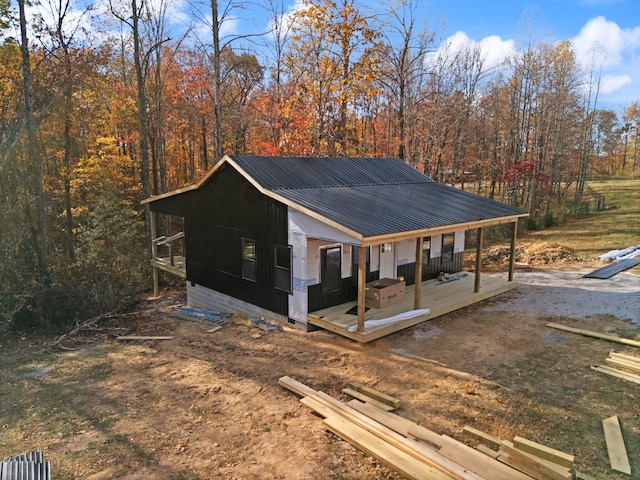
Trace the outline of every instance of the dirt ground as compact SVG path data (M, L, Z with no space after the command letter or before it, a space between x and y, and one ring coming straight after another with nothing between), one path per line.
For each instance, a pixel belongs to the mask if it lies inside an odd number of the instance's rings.
M320 420L291 393L278 385L278 378L287 375L340 399L348 400L340 390L354 380L401 399L398 413L435 431L462 440L461 430L466 424L508 440L518 435L576 455L578 469L596 479L631 478L610 471L601 423L603 418L619 415L634 476L640 473L640 386L593 371L588 366L602 363L612 349L640 356L637 349L547 328L545 323L554 322L639 339L640 327L631 317L640 288L611 292L611 296L632 299L629 308L615 315L578 310L576 298L567 300L573 307L558 314L540 309L519 308L548 297L562 305L559 286L527 282L525 276L556 271L573 272L562 287L575 293L583 290L577 281L582 264L561 265L561 270L526 269L515 274L524 280L517 289L483 303L446 315L363 346L326 331L306 333L286 327L281 331L265 332L253 326L248 318L236 316L218 332L206 333L212 326L174 317L171 308L185 301L179 292L164 292L160 299L142 299L134 312L126 316L105 319L66 339L54 351L42 350L58 337L4 339L0 355L0 458L42 448L56 479L398 479L396 474L327 431ZM173 340L117 341L116 335L173 335ZM627 272L620 278L640 281L639 277ZM579 294L591 298L593 289Z

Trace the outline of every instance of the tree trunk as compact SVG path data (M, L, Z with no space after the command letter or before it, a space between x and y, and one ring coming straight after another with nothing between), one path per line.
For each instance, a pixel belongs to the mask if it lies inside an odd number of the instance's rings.
M21 47L23 74L25 106L25 117L28 139L28 159L34 171L34 190L36 202L37 231L35 241L39 267L43 278L47 278L47 234L45 196L44 192L42 160L37 142L35 121L32 77L30 65L30 57L27 34L27 30L24 0L18 0L21 38Z

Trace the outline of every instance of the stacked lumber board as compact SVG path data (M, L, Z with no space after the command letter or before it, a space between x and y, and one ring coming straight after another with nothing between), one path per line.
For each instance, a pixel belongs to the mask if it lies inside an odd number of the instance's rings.
M302 397L300 401L321 416L327 429L350 443L408 479L431 480L530 480L534 478L545 480L552 477L531 476L521 472L513 467L481 453L465 444L445 435L441 435L385 409L378 408L374 403L354 398L346 404L320 391L315 390L285 375L279 379L279 384ZM380 401L380 397L370 390L366 396ZM351 384L351 390L357 391Z
M640 357L619 353L612 350L609 355L605 360L605 365L591 366L592 369L612 376L636 383L640 384Z
M464 426L463 433L466 437L478 442L477 450L536 479L545 480L571 480L577 477L574 456L518 436L511 441L503 440L468 426Z

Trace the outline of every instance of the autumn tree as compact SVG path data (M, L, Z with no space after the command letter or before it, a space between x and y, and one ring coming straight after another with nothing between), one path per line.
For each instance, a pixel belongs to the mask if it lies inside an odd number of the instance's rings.
M415 158L405 158L417 155L417 149L413 148L412 138L407 134L416 124L418 113L415 108L424 100L426 77L426 56L433 48L434 34L419 26L417 16L418 0L400 0L388 4L384 32L384 45L379 80L383 88L383 94L388 100L395 117L397 132L397 156L413 164L417 163Z
M291 45L287 53L288 76L295 85L296 100L308 99L314 116L310 134L312 151L317 154L350 154L352 147L349 140L349 114L361 92L368 95L379 64L378 31L369 24L369 19L363 15L353 0L342 0L338 3L328 0L319 3L305 2L304 8L295 13Z

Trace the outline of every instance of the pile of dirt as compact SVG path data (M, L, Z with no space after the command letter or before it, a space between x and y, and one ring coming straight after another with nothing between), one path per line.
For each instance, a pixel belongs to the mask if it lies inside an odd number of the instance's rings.
M557 243L543 242L541 243L525 244L516 247L514 260L519 264L528 265L534 267L583 262L582 258L578 256L574 250L566 246ZM498 246L489 249L486 255L485 260L492 263L499 264L507 264L509 260L510 250L510 246Z

